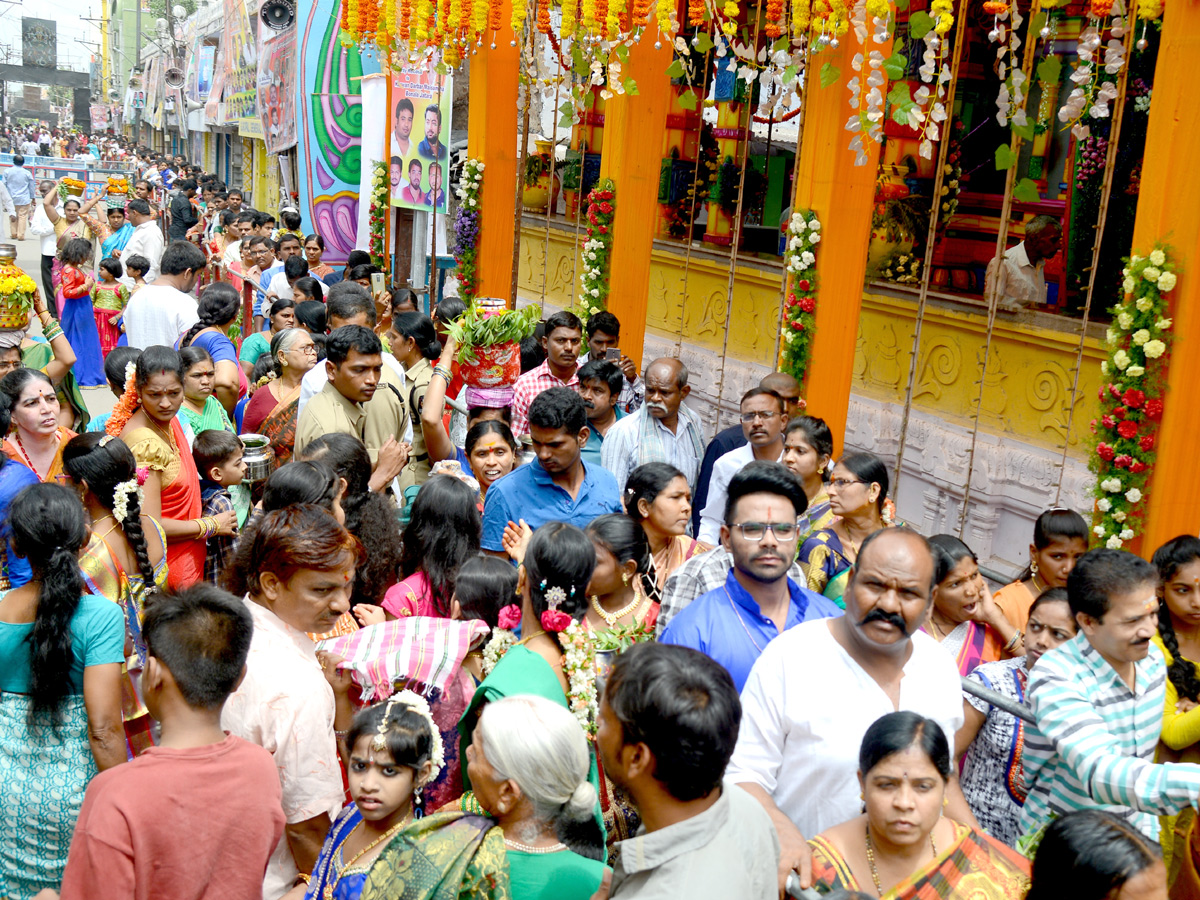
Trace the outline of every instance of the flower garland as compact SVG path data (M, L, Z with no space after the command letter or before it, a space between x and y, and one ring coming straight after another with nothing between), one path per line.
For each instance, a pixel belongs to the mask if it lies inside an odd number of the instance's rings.
M790 374L803 385L806 372L812 353L812 342L815 329L815 310L818 284L817 279L815 249L821 238L821 226L817 215L811 210L792 214L787 232L788 240L784 255L785 267L791 282L784 305L784 319L781 329L781 370Z
M1097 477L1093 533L1098 544L1117 550L1137 536L1143 513L1140 504L1154 463L1157 431L1164 409L1165 359L1171 335L1172 320L1165 317L1169 307L1165 296L1175 287L1177 278L1166 248L1158 243L1148 257L1130 256L1123 271L1124 298L1112 309L1113 323L1107 333L1109 359L1101 364L1101 373L1108 381L1100 390L1101 416L1091 424L1097 443L1089 465Z
M478 291L477 259L480 225L480 200L483 172L485 165L480 159L468 158L465 163L456 195L459 201L453 221L455 240L454 254L456 259L460 298L469 305Z
M140 409L140 399L136 385L136 363L132 361L126 364L124 389L111 414L105 429L106 433L114 437L119 437L121 432L130 419Z
M558 635L564 650L563 672L568 681L569 689L567 695L568 707L580 723L589 738L594 738L597 730L598 704L598 693L596 687L596 671L594 642L590 634L578 623L574 621Z
M580 279L580 294L576 312L584 322L592 315L604 310L609 290L610 262L613 239L613 222L615 218L615 185L611 179L607 179L590 193L587 200L587 239L582 250L584 267Z
M371 257L372 264L382 269L386 267L385 232L385 220L390 211L389 202L389 189L388 164L383 161L375 161L369 212L369 222L370 234L368 251Z

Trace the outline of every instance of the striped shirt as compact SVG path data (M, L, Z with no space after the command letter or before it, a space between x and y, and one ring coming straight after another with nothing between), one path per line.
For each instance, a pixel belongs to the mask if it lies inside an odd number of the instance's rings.
M1158 814L1171 814L1200 801L1200 766L1152 762L1161 730L1167 669L1161 651L1151 644L1147 658L1135 664L1135 687L1132 691L1082 633L1041 657L1029 676L1028 694L1037 725L1027 730L1024 762L1025 778L1029 791L1020 821L1023 833L1035 832L1048 817L1083 808L1101 808L1125 818L1151 840L1158 839Z

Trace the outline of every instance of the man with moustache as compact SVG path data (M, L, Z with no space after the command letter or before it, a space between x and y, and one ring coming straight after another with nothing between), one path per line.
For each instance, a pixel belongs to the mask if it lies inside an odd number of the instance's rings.
M803 623L785 632L765 647L742 690L743 724L726 777L758 799L774 822L781 846L780 887L794 868L803 887L811 887L811 855L805 839L856 816L863 808L856 766L861 742L868 727L881 716L896 711L913 711L938 721L950 743L963 721L962 695L957 667L949 653L919 628L928 614L936 568L927 540L905 527L878 530L863 541L845 591L845 615ZM951 776L948 815L974 825L955 776Z
M1028 796L1019 822L1026 835L1034 834L1056 817L1078 809L1101 808L1125 819L1152 841L1159 839L1159 814L1172 814L1200 802L1200 766L1186 763L1153 763L1162 725L1167 676L1164 655L1151 641L1158 631L1158 572L1152 564L1124 550L1096 549L1081 556L1067 581L1068 602L1080 628L1076 637L1043 655L1029 676L1028 695L1037 726L1027 729L1023 760Z
M511 427L514 435L519 436L530 433L529 410L534 399L544 391L557 387L566 387L578 392L579 383L577 362L582 338L582 324L578 317L567 311L559 311L546 320L541 345L547 356L542 364L521 375L514 384L511 407L512 417Z
M659 358L650 363L644 372L645 402L637 411L613 425L602 448L602 465L616 476L619 488L623 491L630 472L640 465L650 462L667 462L676 467L684 475L693 491L704 450L701 418L683 403L691 390L688 370L681 360L674 358Z
M740 421L748 443L727 453L716 461L708 487L708 498L702 511L697 541L714 546L719 539L721 527L726 508L726 491L732 477L750 462L757 460L782 462L784 446L783 434L787 421L783 397L771 390L756 386L743 395L740 405Z
M798 537L797 520L808 506L801 482L781 463L755 460L744 467L729 483L720 541L733 559L724 584L698 598L674 617L658 639L663 643L687 646L702 651L726 668L740 692L754 664L768 644L785 631L809 620L840 616L842 612L835 603L788 578L788 569L796 554Z

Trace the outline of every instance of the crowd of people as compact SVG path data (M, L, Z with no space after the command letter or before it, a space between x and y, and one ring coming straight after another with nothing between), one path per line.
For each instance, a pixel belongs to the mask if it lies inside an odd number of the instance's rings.
M466 307L448 296L427 316L408 287L375 285L381 272L358 250L339 269L322 262L322 236L302 233L297 211L263 212L180 158L162 163L138 152L137 195L92 216L96 203L37 185L30 201L52 226L41 334L0 332L0 511L6 530L0 621L0 896L350 900L747 898L818 893L953 900L1155 897L1200 888L1193 852L1200 777L1200 538L1177 537L1147 561L1124 551L1088 550L1088 522L1076 511L1050 508L1035 520L1025 573L993 594L970 547L954 535L921 535L897 516L883 459L842 447L788 374L770 373L741 397L738 422L710 439L688 400L693 375L679 358L658 358L639 368L619 350L622 324L610 313L549 315L521 345L521 376L506 388L465 384L450 326ZM113 413L91 419L78 387L107 386L117 398ZM3 179L22 182L20 155Z

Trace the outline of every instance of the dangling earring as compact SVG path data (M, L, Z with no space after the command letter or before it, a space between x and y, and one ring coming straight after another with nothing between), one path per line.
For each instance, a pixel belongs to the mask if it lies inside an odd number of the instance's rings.
M1031 557L1030 568L1031 576L1035 576L1039 573L1039 568L1036 559Z
M629 583L629 577L628 573L624 572L622 574L622 579L623 585L627 586Z

